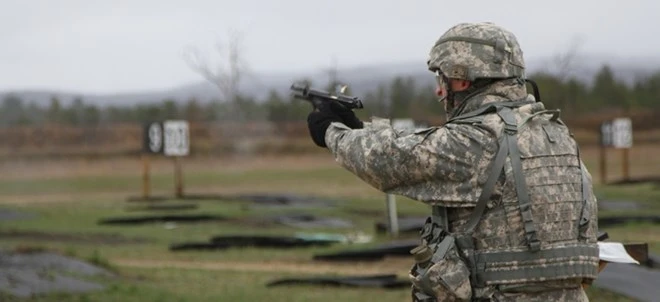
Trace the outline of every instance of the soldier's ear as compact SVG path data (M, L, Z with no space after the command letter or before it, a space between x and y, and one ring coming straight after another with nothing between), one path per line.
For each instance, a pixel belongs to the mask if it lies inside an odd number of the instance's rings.
M455 86L453 87L452 88L457 91L462 91L467 89L471 86L471 82L467 80L456 80L455 82Z
M461 87L463 90L467 89L471 86L471 82L467 80L461 80L461 84L460 82Z

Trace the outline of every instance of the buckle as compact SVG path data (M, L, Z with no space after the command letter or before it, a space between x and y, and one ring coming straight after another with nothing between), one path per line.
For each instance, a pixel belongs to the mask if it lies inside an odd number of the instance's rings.
M518 131L517 125L513 124L511 124L505 123L504 130L507 134L516 134Z
M423 238L427 237L427 236L432 234L433 226L433 225L431 217L428 217L420 231L420 237Z
M532 239L534 240L530 240L529 245L531 250L535 252L540 250L540 241L537 239Z
M584 226L588 224L590 220L586 217L584 216L580 218L579 226Z

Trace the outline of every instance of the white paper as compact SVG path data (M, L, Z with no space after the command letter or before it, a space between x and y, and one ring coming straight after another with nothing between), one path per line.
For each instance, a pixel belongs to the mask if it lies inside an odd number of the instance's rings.
M599 256L600 260L609 262L620 263L632 263L639 264L639 262L630 256L625 249L622 243L612 242L598 242L599 250Z

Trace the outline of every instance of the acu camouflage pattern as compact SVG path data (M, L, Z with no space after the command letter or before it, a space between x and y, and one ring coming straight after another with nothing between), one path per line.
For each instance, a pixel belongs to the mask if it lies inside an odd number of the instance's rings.
M493 288L490 290L488 295L482 295L482 297L488 297L478 301L511 302L538 302L559 301L582 302L589 302L588 296L582 287L575 287L573 288L564 288L557 290L551 290L540 292L507 292L497 291ZM448 302L461 301L457 297L444 295L437 298L425 299L419 299L420 290L413 286L411 289L412 297L412 301L418 302L430 302L428 301ZM420 296L424 297L427 296L423 294Z
M518 130L517 137L523 172L530 197L532 217L542 251L571 247L583 247L585 254L564 255L560 258L545 259L541 257L531 257L523 261L488 261L485 265L485 272L545 269L554 267L558 268L554 273L531 277L507 278L496 280L486 280L486 285L519 283L538 281L575 279L577 285L581 282L580 278L593 279L597 277L598 259L597 232L597 207L591 184L591 177L580 159L577 144L566 126L555 115L542 113L545 109L543 104L538 102L525 105L513 111L518 126L527 120ZM480 223L473 235L477 257L491 253L513 251L526 251L528 247L513 176L513 168L507 160L504 176L498 187L498 193L490 201ZM471 211L460 209L450 209L450 230L462 230L469 218ZM485 116L481 126L488 129L499 137L503 134L503 123L497 114L490 114ZM581 167L584 171L588 182L585 187L589 200L583 200ZM583 227L579 225L583 209L589 223ZM538 115L528 120L534 114Z
M405 134L395 131L388 120L375 118L365 124L363 129L353 130L340 123L332 123L326 133L326 143L338 163L370 185L386 193L401 195L432 205L449 207L449 232L460 232L477 202L481 189L489 174L489 168L498 148L498 139L502 134L503 124L499 116L493 113L485 115L481 123L450 123ZM584 278L595 280L598 266L596 237L597 223L597 208L591 185L587 186L591 197L587 203L589 222L586 232L586 241L579 241L578 223L582 206L580 162L577 146L565 125L550 121L551 115L539 113L545 109L542 103L532 103L513 110L515 118L519 122L533 114L538 114L518 132L518 144L530 196L531 210L542 251L560 247L581 246L596 252L588 255L571 255L550 260L539 258L532 261L511 261L486 265L485 271L527 270L535 268L556 267L567 273L537 278L490 280L483 288L472 288L476 297L496 300L498 295L505 301L535 301L529 297L546 297L538 299L545 301L587 301L580 284ZM511 165L507 158L505 170L475 231L475 251L467 251L476 254L523 251L528 250L515 188ZM524 84L516 78L497 82L469 99L458 115L472 111L485 105L528 99ZM558 289L532 293L506 294L498 289L503 285L509 286L538 284L556 285ZM581 273L566 267L590 267Z
M517 137L525 181L530 194L531 210L537 237L541 243L541 250L550 250L568 247L584 247L588 252L584 254L567 255L562 258L545 259L541 257L524 261L488 261L485 265L485 273L506 271L544 269L556 267L562 272L537 276L533 278L518 278L487 280L485 285L520 283L535 281L558 280L575 278L578 284L581 278L596 279L598 260L598 249L596 241L597 219L597 209L596 200L591 188L591 177L579 158L578 147L566 126L552 115L542 113L545 109L542 103L531 103L514 110L515 119L519 125L533 114L538 115L527 121L518 131ZM527 250L527 243L517 196L512 166L509 161L505 165L504 178L500 181L473 236L477 256L500 252ZM468 221L472 209L450 208L449 212L450 230L457 231L462 230ZM498 137L502 136L504 124L496 114L489 114L483 117L482 123L474 126L486 128ZM583 203L581 166L586 172L588 183L585 187L590 199ZM589 224L584 228L581 240L579 223L584 206ZM466 112L472 111L477 100L471 99Z
M524 78L525 65L522 51L514 34L494 24L485 22L486 23L462 23L451 28L438 39L431 51L427 63L430 70L440 70L447 78L462 79L472 81L481 78L508 78L515 77Z
M338 163L370 185L386 193L401 195L432 205L451 207L474 207L481 193L481 189L487 178L491 162L498 150L497 136L491 129L465 124L450 124L418 130L409 136L393 129L388 119L372 118L372 122L365 122L363 129L352 129L340 123L332 123L326 133L326 143ZM487 104L527 98L525 87L513 79L494 84L480 94L470 99L462 112L468 112Z
M414 296L435 299L439 301L470 301L472 297L472 289L469 276L471 271L460 257L456 248L453 244L444 254L440 255L437 252L437 244L431 244L429 247L436 250L432 259L425 263L419 263L411 269L409 276L414 288L423 289L419 293L413 292Z
M538 302L559 301L582 302L589 302L588 297L582 287L574 287L574 288L555 290L551 291L528 293L511 293L495 292L491 297L490 301L505 302Z

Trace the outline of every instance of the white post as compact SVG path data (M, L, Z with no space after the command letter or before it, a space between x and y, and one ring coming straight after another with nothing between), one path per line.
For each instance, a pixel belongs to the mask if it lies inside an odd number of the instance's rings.
M394 237L398 236L399 231L398 222L398 218L396 206L396 202L395 198L393 194L386 194L386 201L388 216L389 229L390 235L394 236Z
M390 235L394 237L398 236L399 232L398 218L397 214L396 203L395 198L393 194L386 194L388 217ZM416 128L415 123L413 119L393 119L391 122L392 128L400 135L408 135L413 133Z

